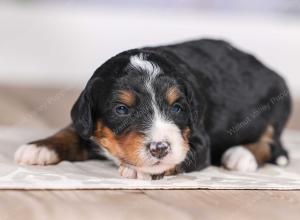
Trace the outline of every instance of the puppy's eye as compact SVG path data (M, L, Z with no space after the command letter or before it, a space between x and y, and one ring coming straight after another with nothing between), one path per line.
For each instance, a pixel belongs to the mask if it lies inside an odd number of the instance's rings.
M170 111L173 113L180 113L183 109L181 105L177 103L174 103L176 104L172 104L174 105L172 106Z
M116 105L115 111L117 114L122 115L128 115L129 113L129 109L124 105L118 105L117 107Z

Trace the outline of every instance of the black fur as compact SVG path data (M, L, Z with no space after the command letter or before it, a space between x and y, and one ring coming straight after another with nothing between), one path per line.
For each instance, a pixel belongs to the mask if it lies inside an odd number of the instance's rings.
M256 142L269 125L273 126L275 131L275 141L272 148L272 159L268 162L273 162L279 155L287 155L280 142L280 136L289 116L291 108L291 102L288 89L283 79L277 74L265 66L253 56L234 48L228 43L223 41L203 39L168 46L150 47L125 51L110 59L96 70L94 74L72 109L72 117L74 125L81 138L88 139L92 134L96 120L101 119L116 133L125 132L129 129L136 129L142 131L147 128L147 121L153 112L147 103L147 95L143 93L143 88L141 84L143 77L138 70L133 70L128 67L130 56L142 53L147 55L147 59L155 63L162 69L164 74L159 77L166 77L156 83L157 92L162 92L166 88L174 84L181 88L182 96L181 104L186 108L182 116L167 116L172 118L181 129L187 125L191 128L190 145L191 149L188 153L188 157L194 158L195 162L184 161L181 165L182 171L189 171L198 170L210 164L220 164L220 159L225 150L233 146L247 144ZM133 88L141 94L143 102L139 107L143 115L126 119L116 117L111 110L114 105L114 98L113 91L119 87L126 88Z

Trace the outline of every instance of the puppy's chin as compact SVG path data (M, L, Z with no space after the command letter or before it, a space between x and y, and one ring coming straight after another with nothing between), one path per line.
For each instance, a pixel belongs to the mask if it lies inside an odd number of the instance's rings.
M188 148L177 148L177 151L172 150L167 156L162 159L159 160L150 156L151 155L147 154L146 158L144 154L144 161L143 165L136 168L138 170L145 173L154 174L161 174L171 169L172 169L184 161L187 156Z
M155 165L139 167L135 167L135 169L141 172L151 174L161 174L168 170L169 170L175 167L175 164L166 164L158 163L160 164L155 164Z
M136 166L133 168L141 172L151 174L161 174L171 169L172 169L179 164L184 161L186 154L185 154L175 158L174 159L173 155L169 155L165 158L161 160L150 159L145 161L145 163L141 166Z

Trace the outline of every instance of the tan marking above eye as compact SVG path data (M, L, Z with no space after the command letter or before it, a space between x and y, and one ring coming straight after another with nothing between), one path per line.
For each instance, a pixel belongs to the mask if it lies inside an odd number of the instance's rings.
M133 106L136 100L136 98L133 92L129 90L120 90L118 93L118 97L119 101L126 105L130 107Z
M166 99L169 105L172 105L178 100L180 96L180 92L178 88L174 86L170 88L169 88L166 93Z

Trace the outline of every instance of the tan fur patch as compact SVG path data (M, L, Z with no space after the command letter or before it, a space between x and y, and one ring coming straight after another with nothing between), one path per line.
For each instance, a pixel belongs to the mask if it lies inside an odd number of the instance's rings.
M183 130L183 134L182 134L184 141L184 146L188 151L189 147L189 139L191 131L189 127L187 127Z
M274 130L272 126L268 126L266 130L261 137L258 142L257 142L253 144L249 144L245 146L247 148L252 152L256 159L256 160L260 166L261 165L268 161L270 159L271 155L271 149L270 145L273 141Z
M123 159L127 161L127 163L135 165L140 165L144 162L140 160L139 153L141 151L141 147L143 147L144 137L144 136L136 132L132 132L124 135L118 138L119 145L122 147L123 153Z
M166 93L166 99L169 105L173 105L178 99L180 96L180 92L177 87L173 86L174 87L169 88Z
M129 107L134 105L135 101L135 96L133 92L129 90L120 90L118 96L118 97L120 101L121 102L126 105L129 106Z
M143 145L144 137L142 134L135 132L128 133L118 136L115 135L109 128L105 126L99 121L96 126L96 131L94 132L94 136L97 142L106 149L107 149L110 154L118 158L122 162L136 166L139 166L143 164L143 161L139 157L139 153Z
M79 161L88 159L88 154L86 150L86 147L81 143L80 138L75 130L72 126L68 126L55 134L45 139L40 140L29 143L37 146L46 147L51 150L52 150L58 154L59 160Z
M164 172L164 176L170 176L178 174L180 169L178 166L174 166L174 167Z
M106 149L113 155L118 157L120 156L119 147L116 139L114 134L108 127L104 126L102 122L98 121L96 125L96 129L93 136L100 145Z

